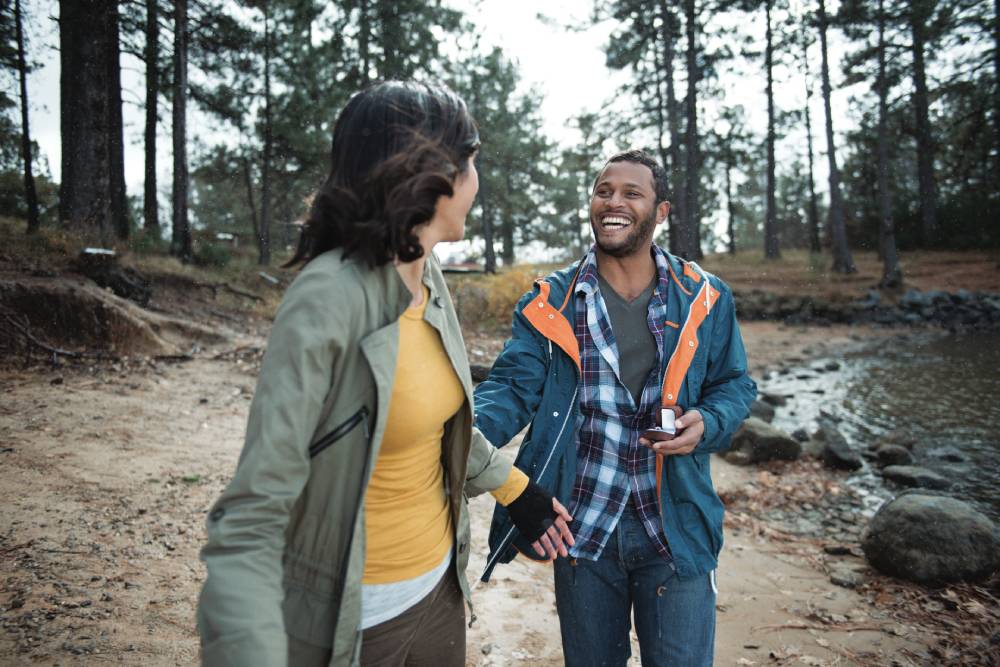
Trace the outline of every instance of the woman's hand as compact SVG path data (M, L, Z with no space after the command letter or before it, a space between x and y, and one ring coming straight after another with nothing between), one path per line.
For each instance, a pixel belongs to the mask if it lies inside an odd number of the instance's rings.
M512 520L521 534L533 543L534 550L540 556L555 559L557 555L568 556L568 547L575 543L568 525L572 518L564 506L549 493L533 482L529 481L527 486L520 496L510 503L507 507Z

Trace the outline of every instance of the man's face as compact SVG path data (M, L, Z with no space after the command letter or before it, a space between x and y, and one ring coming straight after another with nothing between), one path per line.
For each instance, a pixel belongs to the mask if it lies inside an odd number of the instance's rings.
M651 243L655 226L666 219L670 206L666 201L657 206L652 171L644 165L626 161L619 161L607 165L598 177L590 203L590 220L598 249L609 256L624 257L647 251Z

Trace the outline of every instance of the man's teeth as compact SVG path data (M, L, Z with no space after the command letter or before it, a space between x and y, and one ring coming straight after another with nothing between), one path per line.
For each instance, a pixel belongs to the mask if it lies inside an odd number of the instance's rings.
M629 220L623 217L615 216L608 216L602 219L602 224L606 227L613 227L626 226L631 224Z

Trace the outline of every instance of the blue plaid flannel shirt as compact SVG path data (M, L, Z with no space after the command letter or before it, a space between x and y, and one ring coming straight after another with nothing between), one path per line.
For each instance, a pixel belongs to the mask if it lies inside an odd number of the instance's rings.
M648 305L647 323L657 342L657 362L647 378L637 407L630 392L620 379L617 347L605 303L599 291L596 257L593 248L584 259L575 288L576 307L575 330L581 359L580 414L577 420L577 469L570 509L575 525L575 543L570 556L597 560L600 556L631 496L649 536L660 554L668 561L672 560L661 522L656 492L655 453L637 443L640 431L658 423L664 367L663 332L668 291L669 269L664 252L654 245L651 251L656 263L658 282Z

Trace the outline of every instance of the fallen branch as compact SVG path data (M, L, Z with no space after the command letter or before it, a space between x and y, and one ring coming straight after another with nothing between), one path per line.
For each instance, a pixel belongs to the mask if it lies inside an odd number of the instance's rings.
M55 356L62 356L77 359L89 358L93 359L112 360L119 360L117 356L109 355L98 352L77 352L54 347L43 342L38 339L31 333L29 328L17 322L9 316L4 315L4 319L20 333L22 334L29 343Z
M244 353L258 354L261 350L260 346L251 345L247 346L242 346L229 350L218 353L211 358L214 360L229 360L230 357L238 356Z
M258 302L263 302L264 299L258 295L245 291L233 287L227 283L207 283L195 282L195 286L207 289L211 289L213 293L213 298L217 295L217 290L222 289L239 296L254 300Z
M33 545L34 541L33 539L26 542L6 548L0 549L0 554L6 554L22 549L27 548Z
M163 355L156 355L152 357L155 361L159 361L169 363L182 363L192 361L194 357L187 354L167 354Z
M843 631L847 632L860 631L869 631L884 632L892 634L890 630L877 626L855 625L820 625L804 623L788 623L751 627L751 633L761 630L773 631L787 629L795 629L825 631Z

